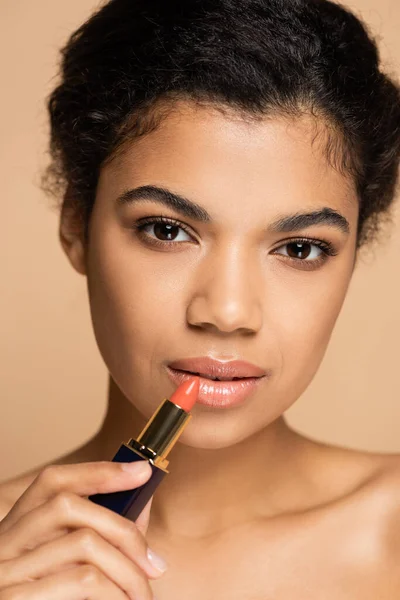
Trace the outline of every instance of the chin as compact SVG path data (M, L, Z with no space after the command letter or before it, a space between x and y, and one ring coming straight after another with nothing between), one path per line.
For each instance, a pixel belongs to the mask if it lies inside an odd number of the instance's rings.
M221 421L213 414L207 422L199 423L199 417L193 419L180 437L178 444L194 448L208 450L215 450L227 448L235 445L252 436L256 432L248 431L244 431L242 426L237 427L233 424L225 421L225 424Z

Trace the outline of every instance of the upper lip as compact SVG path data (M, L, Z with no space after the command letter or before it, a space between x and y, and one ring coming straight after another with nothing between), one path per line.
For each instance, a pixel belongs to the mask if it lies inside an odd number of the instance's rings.
M219 361L209 357L195 357L180 359L169 364L169 367L173 369L182 370L203 375L209 378L219 378L227 379L253 377L261 377L267 375L265 370L249 362L241 360L237 360L225 362Z

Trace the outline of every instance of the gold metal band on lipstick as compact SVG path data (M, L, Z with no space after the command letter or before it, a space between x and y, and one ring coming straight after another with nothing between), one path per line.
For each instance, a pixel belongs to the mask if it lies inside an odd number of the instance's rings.
M145 457L151 459L156 466L168 472L167 469L169 462L166 458L186 426L192 416L183 409L166 398L160 405L137 438L129 440L128 446L134 449Z

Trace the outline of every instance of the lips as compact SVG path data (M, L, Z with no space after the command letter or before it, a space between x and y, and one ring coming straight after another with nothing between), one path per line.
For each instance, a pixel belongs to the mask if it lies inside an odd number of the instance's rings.
M226 409L243 404L248 401L264 382L268 381L268 377L254 377L242 378L235 380L224 381L218 380L211 380L210 378L199 376L199 391L196 404L203 404L215 409ZM179 370L168 366L166 370L169 377L174 384L178 386L187 381L192 379L192 375L189 371Z
M175 370L197 375L211 380L228 381L251 378L259 378L266 375L266 371L259 367L251 363L244 361L232 361L226 362L218 361L209 357L196 357L177 360L169 364L169 367Z

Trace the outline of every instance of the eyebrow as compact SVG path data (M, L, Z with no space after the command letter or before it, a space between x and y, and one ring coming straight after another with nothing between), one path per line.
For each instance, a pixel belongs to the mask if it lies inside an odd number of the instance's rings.
M141 200L147 200L161 204L178 212L184 216L203 223L210 223L212 219L208 212L202 207L189 199L166 188L153 185L144 185L126 191L119 196L116 201L118 205L131 204ZM269 225L268 230L274 233L290 232L321 224L336 228L346 234L350 234L350 225L347 219L339 212L329 207L325 207L311 212L300 212L280 217Z

